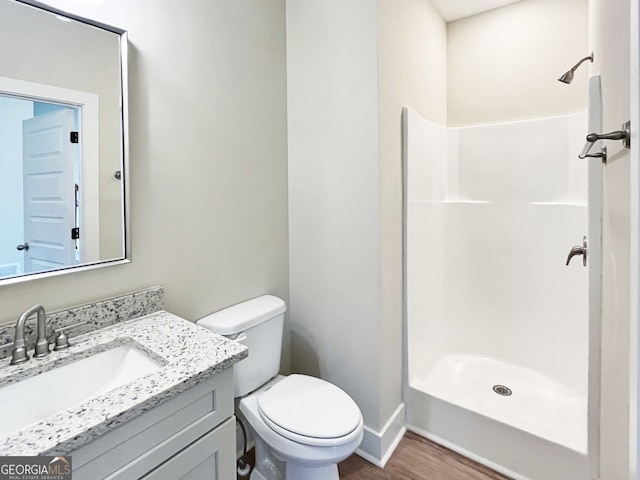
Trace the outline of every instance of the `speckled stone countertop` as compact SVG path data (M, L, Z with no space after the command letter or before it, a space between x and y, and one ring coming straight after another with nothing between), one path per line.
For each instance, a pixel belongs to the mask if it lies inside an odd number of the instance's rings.
M82 403L21 430L0 435L0 455L18 455L22 456L66 454L175 395L195 385L204 379L231 366L248 355L246 347L202 328L188 321L164 311L160 311L146 316L124 322L71 339L72 346L65 351L54 352L42 359L32 359L22 365L10 366L8 357L0 362L0 387L13 383L88 356L123 345L132 345L164 365L159 369L140 378ZM3 407L0 411L0 426L3 416L12 414ZM47 401L46 390L43 394L43 402Z
M68 337L72 337L107 327L114 324L141 317L158 311L163 310L164 290L160 285L135 292L123 294L112 298L104 299L54 312L46 311L46 320L49 343L53 343L55 338L55 330L62 327L74 326L67 333ZM15 321L0 325L0 358L8 357L11 353L15 331ZM36 322L32 321L25 324L25 341L30 349L34 348L36 337Z

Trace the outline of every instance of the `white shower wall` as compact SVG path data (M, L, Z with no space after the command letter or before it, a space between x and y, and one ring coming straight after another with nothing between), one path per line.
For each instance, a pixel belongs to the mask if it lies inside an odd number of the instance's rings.
M410 109L404 109L407 212L407 310L409 383L424 380L438 359L447 354L470 354L490 357L539 371L565 384L581 396L586 398L588 345L587 272L578 257L565 267L569 248L580 244L587 231L587 179L586 162L577 158L586 129L586 113L500 124L453 128L446 128L429 122Z

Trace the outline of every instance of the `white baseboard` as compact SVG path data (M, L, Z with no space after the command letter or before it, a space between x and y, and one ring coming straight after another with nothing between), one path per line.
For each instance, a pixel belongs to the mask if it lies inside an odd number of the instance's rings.
M405 422L405 414L406 408L405 403L401 403L394 412L382 429L378 432L366 426L364 428L364 435L362 443L355 453L378 467L383 468L389 459L404 435L406 431Z

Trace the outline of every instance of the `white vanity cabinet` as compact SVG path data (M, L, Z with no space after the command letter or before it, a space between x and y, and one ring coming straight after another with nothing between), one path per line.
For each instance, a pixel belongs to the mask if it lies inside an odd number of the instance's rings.
M235 418L233 414L233 368L227 369L203 380L191 388L168 399L156 406L71 452L74 480L118 479L173 480L182 479L195 480L232 479L236 478L235 451Z
M229 419L222 425L204 436L143 477L142 480L203 480L215 479L226 480L235 479L236 469L233 444L235 440L235 417Z

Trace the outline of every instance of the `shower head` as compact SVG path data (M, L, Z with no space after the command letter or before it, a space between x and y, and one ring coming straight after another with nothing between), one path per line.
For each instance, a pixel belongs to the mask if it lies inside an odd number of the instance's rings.
M568 70L570 71L565 72L558 80L563 83L568 84L572 82L574 75L574 74L573 70Z
M574 73L577 68L584 62L589 59L592 63L593 61L593 52L592 54L582 59L574 66L568 71L563 74L558 80L563 83L567 84L571 83L574 77Z

